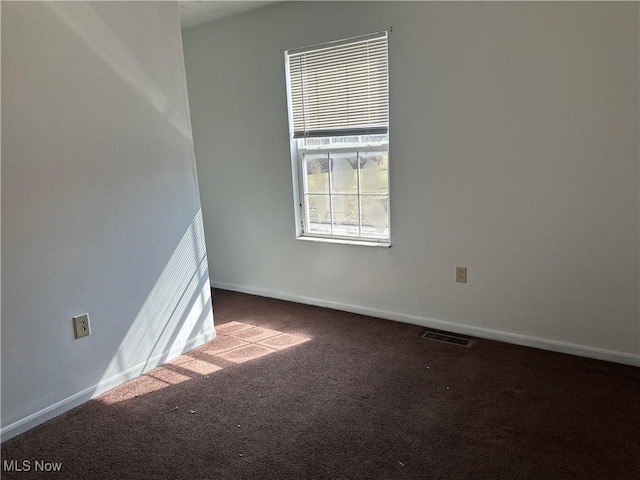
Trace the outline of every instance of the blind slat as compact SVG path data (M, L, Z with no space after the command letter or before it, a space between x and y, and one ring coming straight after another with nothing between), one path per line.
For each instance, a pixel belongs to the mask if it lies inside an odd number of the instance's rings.
M368 36L364 39L355 39L351 42L345 41L287 52L290 97L289 99L293 120L294 137L344 136L374 134L385 134L388 130L388 51L387 32Z

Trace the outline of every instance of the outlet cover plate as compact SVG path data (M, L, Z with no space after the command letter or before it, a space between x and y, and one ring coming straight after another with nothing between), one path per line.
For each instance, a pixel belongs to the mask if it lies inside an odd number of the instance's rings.
M467 283L467 267L463 267L457 266L456 269L456 282L459 283Z
M88 314L85 314L73 317L73 321L74 335L76 339L82 338L91 334L90 329L89 318Z

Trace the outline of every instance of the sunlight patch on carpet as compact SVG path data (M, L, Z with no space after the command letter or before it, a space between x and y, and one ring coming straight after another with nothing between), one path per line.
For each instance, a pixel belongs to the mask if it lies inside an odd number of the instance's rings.
M222 370L227 366L246 363L306 342L311 339L307 336L292 334L239 322L230 322L216 327L218 336L203 345L143 374L139 377L127 383L128 388L121 389L127 393L117 395L111 392L104 393L99 399L102 403L111 404L149 393L190 380L203 378L208 379L210 375Z

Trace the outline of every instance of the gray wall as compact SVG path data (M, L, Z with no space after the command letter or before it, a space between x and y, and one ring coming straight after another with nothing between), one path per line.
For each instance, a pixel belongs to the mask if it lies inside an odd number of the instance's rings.
M184 31L185 59L212 282L218 286L346 309L558 350L639 364L639 93L638 3L562 3L286 2ZM294 48L392 28L390 39L390 168L392 249L295 241L283 57L280 49ZM468 285L455 284L455 265L468 266Z
M214 336L207 265L191 133L177 3L95 2L2 2L2 431L4 440ZM86 312L90 315L92 335L75 341L70 318Z

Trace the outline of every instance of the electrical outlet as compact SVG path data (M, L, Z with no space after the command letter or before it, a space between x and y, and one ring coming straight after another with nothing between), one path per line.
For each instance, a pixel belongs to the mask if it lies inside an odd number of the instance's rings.
M462 267L458 266L457 268L456 266L456 282L459 283L467 283L467 267Z
M76 339L78 339L90 335L90 329L89 318L88 314L84 314L79 316L73 317L73 321L74 335Z

